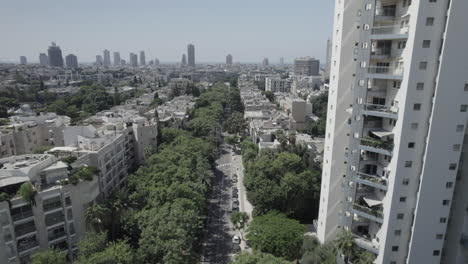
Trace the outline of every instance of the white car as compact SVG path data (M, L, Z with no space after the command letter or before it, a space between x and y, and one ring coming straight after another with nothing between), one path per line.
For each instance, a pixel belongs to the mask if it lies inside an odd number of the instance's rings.
M232 239L232 243L235 244L240 244L240 237L236 235L234 235Z

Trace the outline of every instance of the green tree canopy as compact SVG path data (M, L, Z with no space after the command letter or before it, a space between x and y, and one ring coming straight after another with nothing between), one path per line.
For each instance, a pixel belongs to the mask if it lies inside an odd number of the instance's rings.
M31 264L66 264L67 262L67 253L63 251L56 249L50 249L48 250L41 250L36 252L32 254L31 259Z
M254 253L243 253L235 257L233 262L230 263L233 264L293 264L293 262L290 262L285 260L281 258L276 257L270 254L263 253L256 251L252 252Z

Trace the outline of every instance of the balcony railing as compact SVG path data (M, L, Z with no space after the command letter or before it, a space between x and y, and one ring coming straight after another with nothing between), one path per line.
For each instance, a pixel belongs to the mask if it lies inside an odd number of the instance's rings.
M36 228L34 224L33 225L25 226L22 227L17 229L15 227L15 231L16 237L19 237L29 233L35 232L36 230Z
M354 203L353 208L353 209L364 213L377 218L382 219L383 219L383 212L381 209L377 208L371 208L367 207Z
M48 236L48 240L51 241L55 240L59 238L61 238L67 235L65 231L62 231L62 232L51 234Z
M376 175L371 175L360 172L358 172L358 182L363 184L377 188L384 190L387 190L387 183L386 179L380 177Z
M392 75L396 75L398 76L403 75L404 69L403 67L399 67L381 66L370 66L368 69L368 73L371 74L381 74Z
M17 246L18 252L20 252L28 250L39 246L38 242L35 237L34 235L33 237L25 239L18 241Z
M374 26L372 29L372 35L404 35L408 34L409 28L409 26L406 26L406 25L402 27L398 24L394 24L396 25L384 26Z
M12 215L12 217L13 221L17 221L28 218L33 216L33 214L32 210L28 211L23 211L23 212Z
M394 146L395 145L391 142L387 142L375 139L368 137L364 137L366 138L361 139L361 145L372 147L372 148L383 149L390 151L392 151Z
M389 6L385 7L377 8L375 14L376 19L383 18L395 18L396 16L396 6Z

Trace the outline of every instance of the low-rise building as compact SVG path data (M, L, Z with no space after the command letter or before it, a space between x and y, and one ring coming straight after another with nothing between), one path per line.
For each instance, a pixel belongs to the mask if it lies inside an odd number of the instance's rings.
M278 93L279 92L283 93L287 93L291 92L291 87L292 81L289 79L285 79L274 77L270 77L265 79L265 91L270 91L274 93Z

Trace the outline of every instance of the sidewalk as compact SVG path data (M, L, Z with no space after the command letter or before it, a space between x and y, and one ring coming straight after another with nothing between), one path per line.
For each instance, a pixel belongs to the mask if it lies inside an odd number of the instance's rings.
M250 219L251 221L252 219L252 215L253 207L249 201L247 200L245 187L243 183L244 175L244 169L242 161L242 156L240 155L233 155L232 162L233 173L237 174L238 178L237 187L239 191L239 208L240 212L245 212L249 215Z

